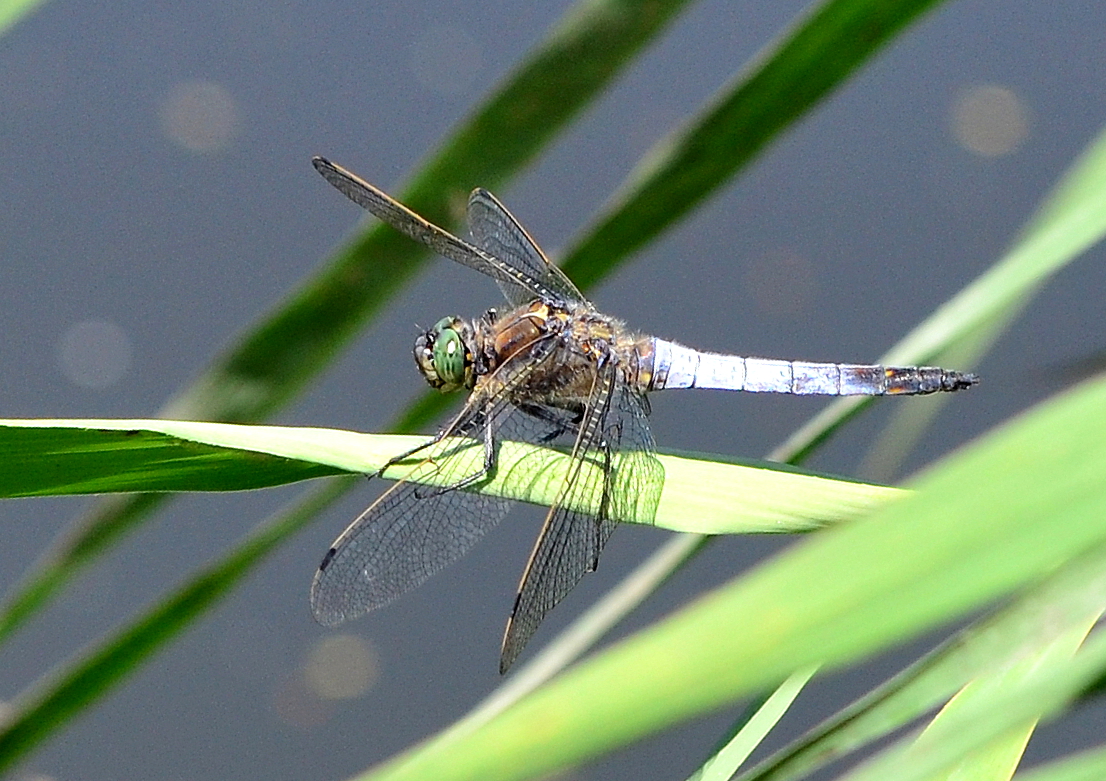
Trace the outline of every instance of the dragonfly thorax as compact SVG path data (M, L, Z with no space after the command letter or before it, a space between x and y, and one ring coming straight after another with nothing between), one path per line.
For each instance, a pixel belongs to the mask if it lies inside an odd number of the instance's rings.
M451 392L464 388L471 389L475 384L474 358L471 346L474 340L474 330L471 324L458 317L445 317L417 338L414 347L414 357L419 370L431 386L444 392Z

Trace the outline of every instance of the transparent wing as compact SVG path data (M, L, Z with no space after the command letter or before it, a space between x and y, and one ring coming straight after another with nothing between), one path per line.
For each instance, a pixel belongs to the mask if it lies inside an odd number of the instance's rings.
M489 451L493 462L498 442L504 439L528 442L547 441L564 428L557 420L534 417L510 403L511 395L553 356L553 339L535 344L524 359L506 363L471 395L463 410L440 436L401 460L418 462L410 476L390 487L338 537L324 558L311 586L311 605L317 621L328 626L336 625L382 606L421 583L463 554L507 513L511 501L455 488L460 483L478 485L487 475ZM446 484L444 489L422 483L429 480Z
M664 483L664 468L654 454L654 441L647 421L644 400L635 390L617 381L617 371L612 364L597 378L573 451L574 458L560 495L548 514L523 575L512 613L505 630L499 671L506 672L537 629L546 614L589 572L596 569L601 551L620 518L632 517L652 521Z
M456 445L436 445L426 451L427 459L418 466L410 480L396 483L372 504L332 545L316 574L311 588L311 605L317 622L331 627L382 606L426 580L430 575L463 555L489 528L497 525L510 507L507 500L456 490L439 493L413 481L440 470L433 459L448 458L450 473L468 468L471 474L479 474L484 456L481 442L474 442L466 449L456 449Z
M438 254L489 276L496 280L500 287L513 303L523 303L553 295L556 302L561 295L552 293L549 285L526 268L510 265L426 220L380 190L349 171L321 157L314 157L312 162L317 171L331 184L348 198L405 235L429 247Z
M491 193L478 187L471 193L468 204L468 221L474 244L492 256L502 261L527 279L535 280L543 289L541 296L544 300L559 303L578 303L591 306L569 278L556 266L552 264L518 221ZM499 282L505 296L512 305L520 306L533 300L533 289L528 286Z

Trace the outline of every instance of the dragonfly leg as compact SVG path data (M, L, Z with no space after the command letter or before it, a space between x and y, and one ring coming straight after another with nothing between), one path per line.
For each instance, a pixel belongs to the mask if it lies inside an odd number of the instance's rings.
M391 458L378 470L368 477L382 477L387 470L405 461L415 454L440 442L446 436L443 430L430 439L398 455Z
M550 409L539 405L521 404L519 409L531 417L548 424L551 428L549 432L541 436L536 440L541 444L547 444L566 434L575 434L578 430L583 414L582 409L571 413L571 418L556 414Z
M610 508L613 486L613 462L610 444L611 439L607 438L601 445L603 482L604 483L600 502L599 511L594 520L597 526L610 519ZM594 557L590 568L594 572L598 566L598 561L601 545L597 544L594 549Z
M368 477L382 477L387 470L409 459L413 456L439 443L450 433L451 429L445 427L428 440L398 455L391 458L378 470ZM459 445L458 448L463 448L465 445Z
M492 478L495 472L498 452L497 446L491 425L485 424L484 429L484 456L481 469L451 484L435 487L426 492L416 491L416 497L421 498L438 496L445 493L466 488ZM463 447L471 447L470 444Z

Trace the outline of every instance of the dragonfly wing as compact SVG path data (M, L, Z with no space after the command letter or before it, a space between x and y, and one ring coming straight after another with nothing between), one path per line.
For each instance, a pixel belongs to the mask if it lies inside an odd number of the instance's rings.
M314 157L312 162L317 171L333 186L351 200L400 232L430 248L438 254L494 278L501 288L527 286L531 281L492 256L425 219L377 188L346 169L321 157ZM533 282L532 293L524 300L529 301L539 296L543 287Z
M468 222L474 243L488 254L510 267L511 274L517 276L517 282L507 283L500 282L501 289L511 305L520 306L538 297L546 301L563 304L570 303L590 304L566 275L556 266L551 263L528 233L507 209L490 192L478 187L471 193L468 205Z
M549 512L522 577L513 610L505 631L500 664L501 673L506 672L539 626L545 615L573 588L586 573L596 569L600 553L619 519L632 517L649 523L655 513L664 480L663 466L655 456L653 439L646 417L644 398L631 388L618 382L613 364L597 378L573 451L574 457L557 500Z
M505 499L457 490L440 491L424 482L439 478L451 483L482 473L485 455L483 440L475 425L460 425L458 435L471 434L469 439L448 438L431 444L411 456L421 460L407 478L391 486L341 534L325 556L312 584L311 605L318 622L331 627L384 605L427 579L432 574L464 554L488 529L499 523L511 504Z
M315 618L324 625L336 625L387 604L461 556L506 514L511 501L456 488L459 482L475 488L489 475L485 469L489 446L494 457L500 440L540 441L557 433L561 427L556 420L541 420L520 410L511 400L533 371L543 366L553 355L553 340L548 339L527 350L529 360L508 361L472 392L464 408L440 436L402 459L400 463L417 463L409 475L389 488L338 537L325 556L312 584L311 601Z

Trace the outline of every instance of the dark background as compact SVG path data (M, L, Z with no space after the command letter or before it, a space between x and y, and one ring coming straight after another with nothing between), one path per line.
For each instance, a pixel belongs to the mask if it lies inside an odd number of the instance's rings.
M311 170L310 155L323 154L392 191L569 6L567 2L305 2L79 3L56 0L0 37L0 367L0 412L5 417L145 417L315 268L356 225L358 211ZM870 361L1001 255L1049 187L1102 126L1106 96L1106 6L1090 3L953 2L924 19L769 150L745 174L592 293L599 307L646 331L712 350L811 360ZM496 685L499 636L539 520L533 512L518 511L467 558L388 608L334 633L313 624L306 599L312 573L331 540L379 489L368 484L279 552L231 598L28 761L21 772L87 779L343 778L450 723ZM696 4L543 158L500 195L542 245L554 253L586 222L642 155L783 28L805 4L709 1ZM183 497L103 560L2 652L0 698L7 698L150 603L300 492L296 487L240 495ZM951 401L908 469L916 468L1061 387L1060 369L1103 349L1103 249L1097 248L1051 283L980 367L984 385ZM379 431L423 388L409 355L416 331L446 314L476 315L499 297L489 280L440 260L367 331L308 395L281 415L281 423ZM653 398L654 428L662 447L761 456L822 406L819 400L698 392ZM733 714L720 714L648 741L574 775L581 778L681 778L697 766ZM79 499L0 503L0 584L11 585L87 502ZM790 541L764 538L720 541L669 584L625 629L641 626ZM660 531L625 527L612 539L602 566L549 618L534 645L546 640L665 537ZM783 726L793 734L880 680L903 659L894 656L815 684ZM375 672L362 696L327 702L307 683L312 661L347 634L343 648ZM1103 713L1091 708L1035 736L1030 757L1048 757L1102 733ZM866 440L892 408L884 404L818 456L818 468L856 475Z

